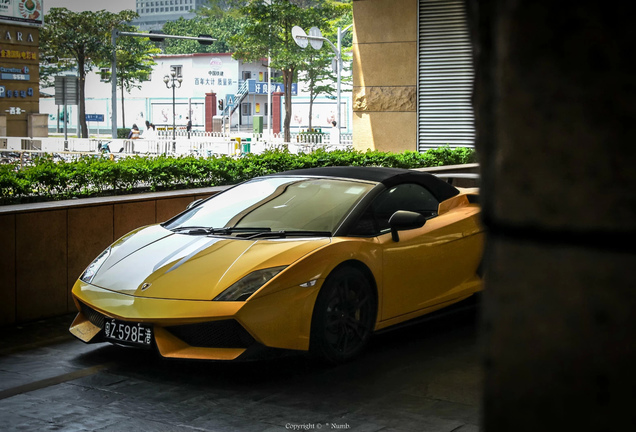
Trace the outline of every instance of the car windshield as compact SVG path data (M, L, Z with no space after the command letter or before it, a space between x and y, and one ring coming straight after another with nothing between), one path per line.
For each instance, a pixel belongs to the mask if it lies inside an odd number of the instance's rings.
M312 232L333 233L352 208L375 185L371 183L337 179L295 177L266 177L251 180L213 197L202 204L191 209L163 226L172 230L198 229L203 230L208 229L207 233L224 233L222 228L229 228L235 232L258 231Z

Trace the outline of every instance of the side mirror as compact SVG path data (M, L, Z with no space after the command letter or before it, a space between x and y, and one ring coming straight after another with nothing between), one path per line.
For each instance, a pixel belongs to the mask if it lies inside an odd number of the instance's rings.
M422 215L418 213L409 211L400 210L397 211L390 217L389 222L393 241L399 242L399 238L398 231L403 230L410 230L422 227L426 223L426 218Z
M186 210L188 210L200 204L203 200L204 199L198 199L193 201L187 205Z

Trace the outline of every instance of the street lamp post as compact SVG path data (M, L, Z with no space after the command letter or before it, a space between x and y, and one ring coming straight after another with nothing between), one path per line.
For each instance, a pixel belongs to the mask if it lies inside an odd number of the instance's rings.
M167 88L172 88L172 92L173 94L172 98L173 122L173 131L172 135L173 139L173 151L176 151L176 123L175 100L175 94L176 88L180 88L183 80L182 77L177 77L175 69L171 69L170 74L164 76L163 80Z

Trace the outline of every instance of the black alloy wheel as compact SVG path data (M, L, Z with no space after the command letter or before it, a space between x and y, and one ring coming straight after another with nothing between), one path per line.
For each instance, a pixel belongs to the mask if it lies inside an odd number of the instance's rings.
M359 353L367 343L373 331L375 323L377 310L377 302L376 293L366 275L359 269L347 266L338 268L328 277L317 298L313 313L310 348L313 354L333 364L345 362Z

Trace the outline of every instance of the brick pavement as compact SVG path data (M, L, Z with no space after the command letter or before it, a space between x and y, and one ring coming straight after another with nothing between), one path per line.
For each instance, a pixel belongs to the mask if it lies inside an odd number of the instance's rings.
M106 344L86 345L72 338L66 331L72 315L1 329L0 346L0 423L3 431L43 431L48 430L81 431L245 431L342 430L366 432L478 432L482 378L480 365L475 309L469 309L375 337L366 351L354 361L337 367L324 367L301 355L276 360L244 363L218 363L165 360L157 357L154 352L113 346Z

